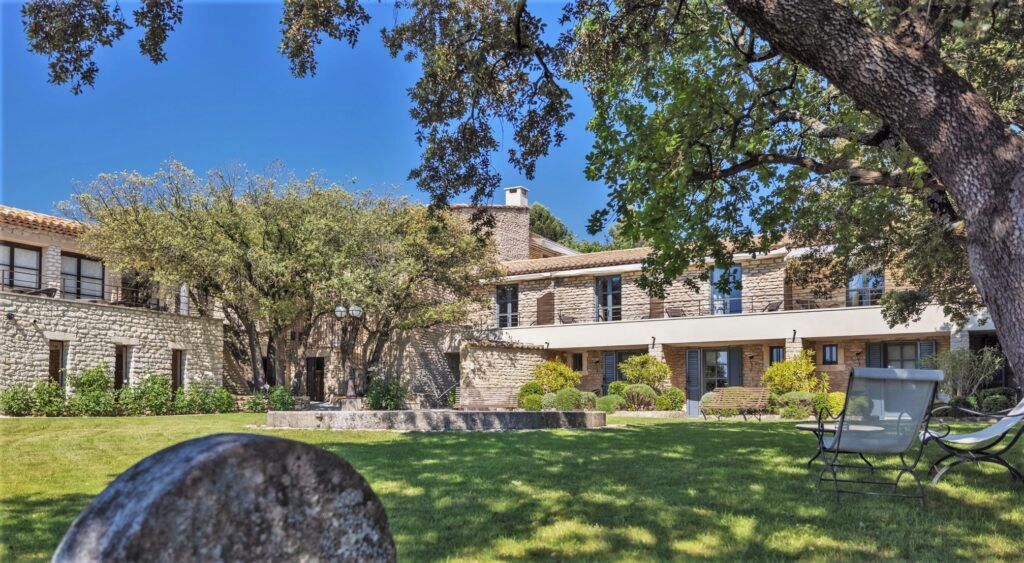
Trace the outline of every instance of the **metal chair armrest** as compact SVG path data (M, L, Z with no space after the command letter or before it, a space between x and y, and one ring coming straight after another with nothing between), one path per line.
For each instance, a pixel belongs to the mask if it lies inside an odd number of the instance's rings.
M950 405L943 405L936 408L931 411L931 416L936 416L941 411L947 410L963 412L973 416L1002 418L1004 415L989 413L985 413L957 406Z

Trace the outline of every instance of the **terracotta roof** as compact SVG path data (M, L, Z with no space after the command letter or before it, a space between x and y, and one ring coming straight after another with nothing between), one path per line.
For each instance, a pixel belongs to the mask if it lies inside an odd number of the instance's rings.
M590 268L637 263L641 262L652 250L648 247L639 247L630 249L606 251L567 256L511 261L504 262L503 266L507 275L514 275Z
M79 222L31 211L0 205L0 223L26 228L73 236L77 236L81 231L81 226Z

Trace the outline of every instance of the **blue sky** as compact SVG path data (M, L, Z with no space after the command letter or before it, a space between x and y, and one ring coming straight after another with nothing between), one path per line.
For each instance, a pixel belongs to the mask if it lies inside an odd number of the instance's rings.
M139 54L134 30L112 47L98 50L100 71L95 88L74 97L68 87L48 84L46 58L28 52L17 3L2 2L2 28L2 158L0 176L0 203L45 212L72 193L77 182L87 182L100 173L128 169L150 174L171 157L198 171L241 164L258 171L277 161L300 176L316 171L335 181L355 180L354 187L397 191L425 198L406 177L419 158L406 90L418 78L419 65L392 59L379 41L379 28L394 25L396 14L392 5L366 2L373 18L355 48L326 40L318 53L319 71L315 78L296 79L289 73L287 61L278 53L280 1L253 3L185 3L184 22L173 32L166 46L169 61L155 66ZM605 203L606 189L583 178L584 159L593 139L584 126L592 111L581 89L573 88L576 118L568 129L568 142L539 163L535 180L529 183L498 155L495 160L505 185L526 184L531 198L550 206L575 232L583 234L588 214ZM540 6L538 13L553 23L557 5ZM129 15L134 5L121 3Z

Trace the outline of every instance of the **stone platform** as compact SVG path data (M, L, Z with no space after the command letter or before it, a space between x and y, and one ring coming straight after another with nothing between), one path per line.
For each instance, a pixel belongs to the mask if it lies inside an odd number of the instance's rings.
M361 411L270 411L267 416L267 426L271 428L353 430L438 431L488 431L562 428L571 429L600 428L606 426L606 414L600 411L482 411L440 410Z

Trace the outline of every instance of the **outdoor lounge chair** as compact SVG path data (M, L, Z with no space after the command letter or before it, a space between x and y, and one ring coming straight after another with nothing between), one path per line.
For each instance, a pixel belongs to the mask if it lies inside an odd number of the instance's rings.
M926 426L921 438L923 446L932 441L947 453L930 466L929 474L934 476L931 483L936 485L943 475L955 466L967 463L992 463L1006 468L1015 481L1024 481L1024 476L1002 456L1018 442L1024 432L1024 399L1013 408L1000 415L985 414L958 407L942 406L932 412L933 416L944 410L959 410L968 414L979 416L998 417L998 421L979 431L963 434L952 434L948 424L936 425L942 429ZM943 465L948 459L952 461Z
M572 316L568 315L564 313L559 313L558 315L560 324L572 324L576 323L576 318Z
M680 318L685 316L684 308L678 307L666 307L664 311L667 318Z
M836 499L841 492L917 498L924 504L924 490L914 471L921 458L924 448L923 444L918 445L916 453L909 454L930 414L929 409L934 397L937 385L943 378L943 372L936 370L869 368L855 368L850 375L844 408L836 417L833 435L824 427L828 413L823 410L818 417L818 428L819 453L825 464L818 476L818 482L831 481ZM840 478L839 469L869 470L873 477L877 471L898 471L893 481ZM894 466L871 465L864 455L879 455L898 456L900 464ZM897 486L904 475L909 475L914 481L918 494L901 494ZM854 465L839 463L842 454L857 454L866 465ZM885 485L888 490L869 490L871 485ZM841 483L859 485L853 488L844 488Z

